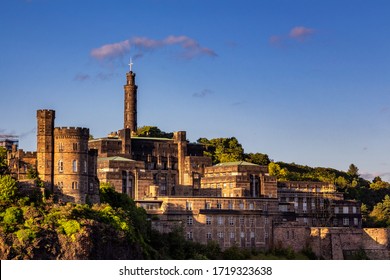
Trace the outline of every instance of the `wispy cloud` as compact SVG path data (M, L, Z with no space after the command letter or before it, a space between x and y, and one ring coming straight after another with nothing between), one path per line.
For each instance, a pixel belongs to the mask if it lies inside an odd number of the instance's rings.
M313 34L315 33L314 29L308 28L302 26L298 26L291 29L291 30L289 33L289 37L297 40L302 41Z
M385 182L386 181L390 182L390 172L376 172L372 173L365 173L361 174L361 178L362 177L367 180L372 180L376 177L378 176L382 178Z
M315 29L302 26L296 26L291 29L288 33L289 34L279 35L272 35L269 39L269 43L272 45L276 46L280 46L284 45L284 43L294 40L296 41L303 42L311 36L316 33Z
M218 55L212 49L201 46L196 40L186 36L177 36L171 35L161 40L157 40L145 37L135 37L123 41L105 45L91 50L90 55L94 58L100 60L117 58L129 53L132 48L134 48L138 51L137 56L138 57L142 56L144 52L147 52L169 46L177 46L181 48L181 56L188 59L191 59L198 56L208 56L215 57Z
M114 58L119 56L123 56L124 54L129 52L131 46L129 40L127 40L120 42L111 44L107 44L100 47L92 50L90 54L91 54L91 56L97 59L104 59L109 58L107 59Z
M193 95L192 96L196 98L203 98L212 94L214 93L212 91L207 89L204 89L200 92L193 93Z

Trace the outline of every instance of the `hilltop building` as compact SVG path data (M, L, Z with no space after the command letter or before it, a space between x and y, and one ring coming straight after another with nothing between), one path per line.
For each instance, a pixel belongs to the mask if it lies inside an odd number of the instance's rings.
M359 202L344 200L342 194L337 192L334 185L320 182L278 182L276 178L268 174L268 167L245 162L232 162L213 165L210 157L204 156L207 146L188 142L185 131L174 132L173 138L140 137L136 135L137 125L137 96L138 88L135 82L135 73L131 70L126 75L126 83L124 87L124 121L123 128L107 137L89 140L89 130L85 128L54 128L55 111L49 110L38 110L37 115L38 128L36 153L26 153L14 147L9 154L9 162L13 163L11 167L15 176L25 176L28 166L36 166L39 174L47 189L51 190L60 200L84 203L88 201L98 202L98 182L110 182L117 192L124 193L135 200L139 206L143 207L151 217L152 227L162 232L168 232L177 227L182 227L187 239L203 243L214 240L223 248L234 246L267 249L273 245L274 228L282 226L278 233L278 240L291 240L290 228L284 226L293 222L295 227L325 226L361 228L361 216Z
M37 110L37 152L26 152L19 150L14 146L8 154L8 162L12 172L17 179L22 180L27 179L28 168L36 168L45 188L53 193L59 201L68 202L84 203L88 202L99 203L99 184L96 171L97 161L97 151L88 148L89 133L89 129L77 127L54 127L55 115L55 111L51 110Z

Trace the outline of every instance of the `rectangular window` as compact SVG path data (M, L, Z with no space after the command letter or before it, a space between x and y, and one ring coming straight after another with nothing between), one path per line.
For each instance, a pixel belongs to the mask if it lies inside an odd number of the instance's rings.
M187 225L193 225L193 220L192 216L187 216Z
M245 238L245 232L240 232L240 236L241 238Z
M356 206L353 206L352 209L352 213L356 214L357 213L357 209Z
M250 219L249 217L249 222L252 227L254 225L254 221L255 221L253 217L251 217Z
M72 168L73 172L77 172L77 161L75 160L73 160L72 164Z
M192 207L192 202L187 201L186 204L186 210L191 210L189 211L193 210Z
M287 212L288 210L287 205L279 205L279 210L282 212Z
M229 210L233 210L234 209L233 204L232 202L229 202L228 207Z
M254 232L250 232L250 237L252 240L255 236L255 233Z
M211 209L211 203L210 202L206 202L205 205L206 210L207 209Z
M63 142L59 143L59 152L63 152L63 143L61 143Z
M211 225L212 223L212 218L210 216L206 216L206 223L207 225Z
M240 225L244 225L245 222L245 218L241 216L239 219L240 223Z
M187 232L187 238L188 240L192 240L193 238L193 233L191 232Z
M354 218L354 225L357 226L359 225L359 219L358 218Z
M212 233L208 232L206 235L206 239L209 240L213 239L212 238Z
M229 217L229 225L233 226L234 224L234 217Z
M63 161L61 159L58 163L58 172L61 173L64 171Z
M239 208L242 210L244 210L244 204L241 202L240 201Z
M223 239L224 237L224 233L222 232L218 232L218 237L219 239Z
M339 213L339 207L336 206L334 209L334 213L337 214Z
M343 218L343 225L345 226L349 226L349 218Z
M223 222L223 217L219 216L218 219L218 225L223 225L224 221Z
M73 143L73 151L77 151L78 149L78 143Z
M230 239L234 239L235 237L235 233L234 232L230 232Z
M254 210L254 205L255 204L251 203L249 205L249 210Z
M217 209L222 209L222 204L221 203L217 203Z
M87 173L87 161L84 160L84 167L83 165L84 169L83 172L86 173Z
M349 207L348 206L344 206L343 209L343 214L348 214L349 212Z

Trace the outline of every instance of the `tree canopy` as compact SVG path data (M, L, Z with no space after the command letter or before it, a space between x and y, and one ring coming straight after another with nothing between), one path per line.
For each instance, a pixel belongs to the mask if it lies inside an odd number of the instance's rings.
M2 175L7 174L8 170L7 159L7 151L4 147L0 146L0 175Z
M229 162L240 161L244 159L244 151L241 145L235 137L228 138L218 138L210 139L204 138L200 138L196 141L207 146L209 151L205 152L205 156L209 156L212 158L213 164L224 162Z
M166 138L171 138L173 137L173 133L168 133L161 130L158 127L154 126L141 126L143 127L139 127L136 132L136 135L140 137L147 137Z

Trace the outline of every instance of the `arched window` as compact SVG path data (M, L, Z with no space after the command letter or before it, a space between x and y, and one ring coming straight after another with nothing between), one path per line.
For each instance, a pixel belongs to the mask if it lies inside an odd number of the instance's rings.
M78 189L78 182L72 182L72 189Z
M77 160L73 160L72 164L72 168L73 172L77 172Z
M58 172L61 173L62 173L64 169L63 162L64 161L60 160L58 162Z

